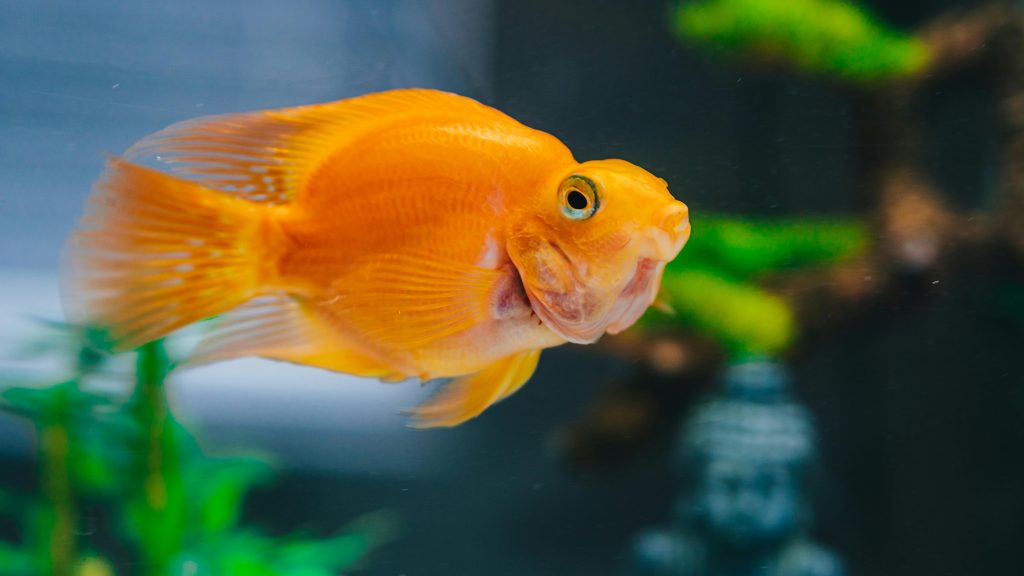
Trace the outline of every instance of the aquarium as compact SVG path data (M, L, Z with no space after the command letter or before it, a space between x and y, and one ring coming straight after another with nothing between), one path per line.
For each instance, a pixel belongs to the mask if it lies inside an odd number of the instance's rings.
M86 2L0 0L0 576L633 575L690 576L1015 574L1024 525L1024 370L1015 358L1024 345L1024 10L1020 3L854 0L659 0L629 2L470 0Z

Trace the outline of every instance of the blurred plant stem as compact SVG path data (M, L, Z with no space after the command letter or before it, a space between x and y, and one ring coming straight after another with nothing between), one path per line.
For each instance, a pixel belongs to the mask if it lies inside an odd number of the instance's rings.
M136 387L132 403L132 411L141 432L139 438L143 445L138 447L134 465L143 481L138 487L134 507L140 543L140 550L146 573L156 575L167 574L176 554L182 548L185 522L184 496L176 422L170 412L164 382L171 365L162 341L154 341L138 349L136 368L137 376Z
M52 407L51 411L39 426L39 447L41 462L42 488L46 509L43 513L48 525L42 548L39 552L40 565L48 568L56 576L71 576L76 556L75 529L77 518L77 508L70 477L70 444L69 421L72 416L69 398L66 393L61 393ZM74 381L59 385L63 387L78 385Z
M332 576L359 563L370 551L392 537L394 521L385 516L369 516L341 532L320 539L301 533L267 536L254 527L239 524L247 493L270 476L271 463L255 455L210 458L202 452L194 435L175 417L169 403L165 381L173 365L161 340L144 345L137 351L134 390L128 395L87 390L85 384L89 375L108 363L105 356L89 347L62 350L78 363L73 379L44 386L0 376L0 407L31 420L37 431L40 468L40 491L29 498L14 497L0 484L0 513L29 528L21 542L0 541L0 576L111 576L118 562L131 561L131 573L147 576ZM80 514L79 501L104 510L95 515L110 520L117 540L77 530ZM119 546L104 550L96 545L115 541Z

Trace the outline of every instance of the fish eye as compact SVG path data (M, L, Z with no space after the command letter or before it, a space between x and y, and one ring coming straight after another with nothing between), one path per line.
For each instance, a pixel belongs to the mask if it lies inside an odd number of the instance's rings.
M594 182L588 178L577 175L572 175L565 179L559 189L559 197L563 214L572 219L581 220L589 218L595 214L599 206L597 188Z

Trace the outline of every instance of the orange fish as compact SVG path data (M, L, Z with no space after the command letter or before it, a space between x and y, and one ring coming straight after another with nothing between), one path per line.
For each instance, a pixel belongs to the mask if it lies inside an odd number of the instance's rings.
M568 342L588 343L631 326L655 299L664 265L676 257L690 234L687 206L671 197L665 181L623 160L577 161L559 140L468 98L432 90L404 89L311 106L209 117L178 123L145 138L107 166L65 251L64 300L71 321L105 328L115 349L129 349L201 319L221 315L193 361L258 356L387 380L448 378L453 380L412 414L417 427L452 426L474 417L520 388L534 372L541 350ZM146 159L158 161L173 175L134 163Z

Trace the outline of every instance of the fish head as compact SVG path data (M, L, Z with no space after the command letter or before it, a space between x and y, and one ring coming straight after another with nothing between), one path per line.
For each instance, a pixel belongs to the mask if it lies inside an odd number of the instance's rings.
M552 330L566 340L577 343L592 343L605 333L616 333L629 327L643 314L656 297L665 265L677 256L690 236L688 207L670 194L666 182L637 166L621 160L600 160L582 163L543 180L527 209L510 228L507 247L534 312Z

